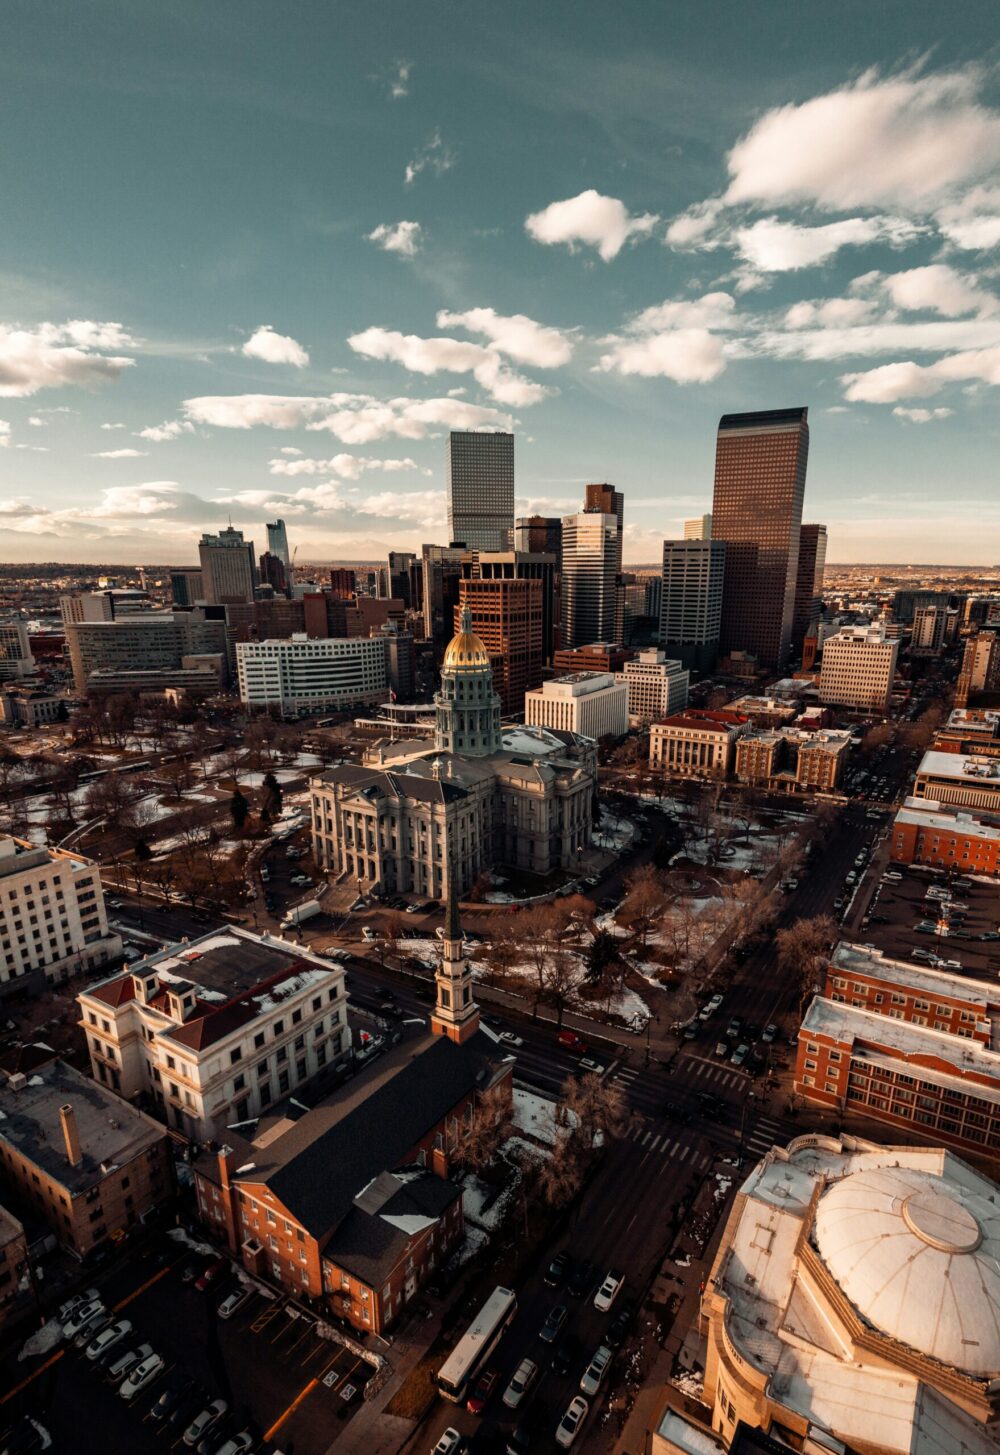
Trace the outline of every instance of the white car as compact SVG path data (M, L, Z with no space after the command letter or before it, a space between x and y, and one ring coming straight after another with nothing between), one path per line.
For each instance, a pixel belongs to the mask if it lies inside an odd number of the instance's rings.
M519 1048L524 1044L523 1039L512 1032L507 1031L500 1033L499 1040L505 1044Z
M226 1296L221 1302L217 1310L219 1319L228 1320L253 1296L253 1290L247 1286L241 1285Z
M104 1353L123 1340L132 1330L132 1325L129 1320L123 1319L106 1327L97 1334L86 1347L85 1356L89 1361L95 1361Z
M104 1311L104 1306L99 1298L77 1306L63 1324L64 1338L73 1339L95 1316Z
M414 914L420 912L421 908L420 904L408 904L405 911L408 914Z
M80 1326L75 1336L74 1342L77 1348L83 1349L102 1330L112 1322L113 1314L102 1306L100 1310L94 1314Z
M165 1367L164 1360L157 1354L153 1353L138 1363L131 1371L120 1386L119 1395L126 1402L131 1402L135 1397L158 1377Z
M243 1455L252 1448L255 1439L249 1430L245 1430L232 1437L219 1447L215 1455Z
M454 1427L449 1427L444 1432L431 1451L431 1455L450 1455L460 1447L463 1438L459 1430Z
M601 1345L594 1354L580 1381L580 1390L587 1395L596 1395L606 1374L612 1358L612 1350L605 1345Z
M556 1443L564 1448L569 1448L574 1442L589 1412L589 1401L578 1395L573 1398L558 1425L555 1434Z
M153 1354L152 1345L144 1344L137 1348L118 1355L109 1366L107 1370L107 1379L114 1384L118 1384L141 1362Z
M371 943L375 941L377 937L375 930L369 926L365 926L362 930L362 937L367 943Z
M189 1447L194 1447L216 1427L228 1410L227 1402L218 1398L198 1414L185 1431L183 1437L183 1443Z
M87 1304L95 1304L100 1302L100 1297L97 1288L89 1288L74 1295L63 1303L58 1311L57 1317L59 1322L64 1324L81 1308Z
M616 1270L610 1269L594 1297L593 1304L598 1311L605 1312L610 1309L618 1295L624 1283L624 1275Z
M521 1361L514 1373L503 1395L503 1403L507 1408L516 1409L532 1386L538 1375L538 1365L530 1359L525 1358Z

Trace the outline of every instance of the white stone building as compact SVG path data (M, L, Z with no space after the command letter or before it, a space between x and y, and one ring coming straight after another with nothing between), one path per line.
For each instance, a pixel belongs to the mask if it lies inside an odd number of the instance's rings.
M683 710L687 706L690 674L678 660L671 660L663 650L652 647L640 650L636 658L626 664L621 672L615 674L615 681L626 686L628 693L628 714L630 727L644 726L655 720Z
M596 740L607 735L621 737L628 731L629 688L611 673L581 671L550 679L540 687L525 694L525 720L530 725L580 734Z
M749 720L740 714L725 710L690 709L651 724L649 766L665 773L688 778L727 778L732 770L737 739L750 728Z
M822 703L882 714L887 711L897 665L899 642L888 638L882 625L847 627L827 639L823 645L818 694Z
M386 650L384 638L313 638L297 633L288 639L236 643L238 686L241 700L251 708L279 711L285 717L319 710L382 702L387 696Z
M99 870L94 861L74 851L38 847L25 840L0 836L0 997L14 989L26 989L37 993L47 985L111 962L122 954L122 938L109 929Z
M503 864L545 875L558 868L575 869L590 842L596 777L596 744L591 738L529 726L500 727L499 698L493 691L489 654L473 632L466 609L462 626L444 655L433 740L414 738L376 744L364 765L337 766L311 780L313 852L317 862L330 876L356 881L360 890L446 898L451 872L457 876L458 893L465 892L483 872Z
M77 996L94 1077L127 1098L143 1097L165 1122L197 1143L214 1137L229 1124L258 1116L273 1102L329 1071L350 1052L343 967L326 961L289 942L235 927L168 947Z

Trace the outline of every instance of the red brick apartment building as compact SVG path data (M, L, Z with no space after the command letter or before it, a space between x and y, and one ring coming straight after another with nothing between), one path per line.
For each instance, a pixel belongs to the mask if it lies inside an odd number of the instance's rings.
M895 1127L908 1127L946 1145L977 1155L995 1155L1000 1146L1000 986L885 958L881 952L841 942L834 950L821 994L814 997L799 1031L794 1088L807 1102L845 1112L854 1112Z
M963 873L997 874L1000 870L1000 823L995 819L977 817L969 813L943 809L932 800L912 801L897 813L893 826L891 857L896 862L925 864L945 868L957 868Z
M457 1244L463 1235L461 1187L448 1177L479 1096L490 1087L511 1087L512 1064L482 1031L461 1043L440 1034L402 1043L342 1090L307 1112L288 1104L257 1122L249 1140L228 1129L226 1147L202 1155L193 1167L200 1216L251 1272L281 1285L294 1296L323 1303L358 1329L384 1332Z

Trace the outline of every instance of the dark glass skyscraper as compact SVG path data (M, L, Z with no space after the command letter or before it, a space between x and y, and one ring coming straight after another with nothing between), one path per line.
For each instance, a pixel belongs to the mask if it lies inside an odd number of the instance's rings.
M827 527L820 524L803 524L801 528L792 629L792 653L796 666L801 658L805 640L816 636L821 607L827 543Z
M447 509L450 543L464 545L471 550L499 551L509 549L512 543L514 526L514 435L506 432L454 431L449 434L447 465Z
M786 666L790 651L809 437L806 407L722 416L718 430L712 522L713 538L727 543L720 643L721 656L739 649L754 654L763 668L774 669Z

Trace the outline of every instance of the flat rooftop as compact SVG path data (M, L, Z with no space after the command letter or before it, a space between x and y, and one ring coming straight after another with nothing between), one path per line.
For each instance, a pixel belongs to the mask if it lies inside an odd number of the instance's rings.
M831 961L834 971L862 974L907 987L922 996L947 995L971 1005L983 1007L984 1015L990 1005L1000 1006L1000 987L981 980L919 966L911 962L889 958L880 951L841 941L835 948Z
M954 812L940 806L933 806L933 801L908 798L896 815L896 822L927 828L945 833L970 833L981 839L1000 840L1000 825L994 820L981 818L964 811Z
M0 1139L75 1196L98 1184L112 1165L123 1166L164 1138L166 1129L109 1090L56 1059L35 1070L20 1089L13 1089L10 1076L0 1083ZM68 1160L59 1111L64 1104L73 1107L82 1155L81 1165L73 1167Z
M980 780L1000 787L1000 761L980 756L929 750L924 755L917 769L917 776L928 776L975 783Z
M1000 1052L988 1049L971 1040L838 1003L816 996L808 1008L800 1029L800 1036L821 1035L846 1043L858 1041L899 1053L906 1062L915 1057L932 1058L948 1063L962 1079L966 1090L986 1095L989 1089L979 1084L964 1082L965 1076L974 1075L994 1080L1000 1097ZM923 1079L937 1079L928 1066L920 1065L916 1068ZM903 1064L901 1058L892 1058L897 1069Z

